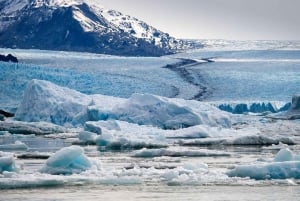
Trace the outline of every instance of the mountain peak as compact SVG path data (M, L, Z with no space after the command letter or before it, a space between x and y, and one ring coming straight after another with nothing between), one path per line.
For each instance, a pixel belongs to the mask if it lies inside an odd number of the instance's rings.
M185 48L188 44L181 40L176 39L138 19L114 10L109 9L105 9L91 0L0 0L0 47L17 48L33 48L53 50L80 51L109 54L139 56L158 56L172 53L179 49Z

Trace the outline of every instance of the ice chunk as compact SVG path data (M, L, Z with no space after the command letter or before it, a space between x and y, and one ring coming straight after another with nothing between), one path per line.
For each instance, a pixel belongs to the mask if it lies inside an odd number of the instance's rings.
M133 156L136 157L158 157L163 156L178 157L182 157L186 156L191 157L207 157L226 156L231 156L231 154L227 152L211 150L201 149L194 150L183 148L164 148L160 149L143 149L134 153Z
M231 177L249 177L253 179L261 180L268 179L284 179L291 178L300 179L300 156L295 154L288 149L283 149L279 151L275 157L274 162L264 163L245 165L241 165L236 167L232 170L230 170L227 174Z
M16 167L14 158L11 156L3 156L5 157L0 157L0 173L3 173L4 171L13 172L17 172L18 170L18 168Z
M179 128L193 126L201 123L200 119L191 109L177 105L171 102L164 98L153 95L147 94L135 94L122 105L115 109L115 113L117 114L119 120L121 120L142 125L153 125L157 126L161 128L170 129L177 129Z
M197 146L216 145L270 145L282 143L286 144L291 145L295 144L294 140L291 138L283 136L276 136L268 137L270 136L261 135L245 134L245 135L234 137L236 136L228 137L208 138L202 139L182 140L180 140L180 144L186 146Z
M28 150L29 148L26 144L20 141L17 141L13 144L8 144L0 145L0 150Z
M96 144L102 149L124 150L125 149L140 149L144 147L151 148L155 148L166 147L167 143L163 133L167 131L151 126L139 125L126 122L122 121L112 120L110 121L86 122L86 125L93 125L94 128L99 128L99 130L102 130L102 134L98 136L96 140Z
M292 152L289 148L283 148L285 149L281 149L276 155L274 161L277 162L294 161L300 161L300 155L297 155Z
M95 142L96 139L98 135L96 133L85 131L83 131L79 133L79 140L87 142Z
M243 165L235 167L235 168L227 173L229 177L249 177L253 179L259 180L270 179L284 179L291 178L300 179L300 161L288 161L286 162L276 162L264 164L250 165Z
M70 146L72 147L67 147L62 149L57 152L47 160L45 166L39 171L43 173L56 174L68 174L79 173L87 170L91 167L91 163L87 157L86 157L82 148L78 146Z
M66 129L60 126L56 125L46 122L33 122L35 123L30 122L12 121L3 121L5 122L0 122L0 130L8 131L9 133L14 134L28 134L45 135L53 133L62 133L66 131Z

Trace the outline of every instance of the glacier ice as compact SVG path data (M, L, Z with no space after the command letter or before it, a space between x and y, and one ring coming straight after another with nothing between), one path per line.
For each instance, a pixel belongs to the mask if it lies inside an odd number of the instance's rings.
M220 109L234 114L255 113L261 113L268 112L275 113L284 111L288 110L291 106L291 103L280 102L276 102L274 101L272 102L248 102L240 103L236 102L226 103L212 103L215 105Z
M15 161L13 157L11 156L2 156L4 157L0 157L0 173L3 173L4 171L13 172L18 172L18 169L15 163Z
M237 166L233 169L227 172L228 176L233 177L247 177L258 180L273 179L287 179L289 178L300 179L300 156L295 154L286 148L279 151L275 157L274 161L270 162L262 163L258 163L247 165L241 165Z
M284 119L291 120L300 119L300 94L297 94L292 97L292 103L290 108L289 109L289 110L279 113L280 114L270 115L269 117L277 119Z
M82 148L78 146L69 146L71 147L67 147L63 148L50 157L46 162L45 166L40 170L41 173L56 174L62 174L64 175L69 174L80 173L89 169L93 166L92 165L88 158L86 157Z

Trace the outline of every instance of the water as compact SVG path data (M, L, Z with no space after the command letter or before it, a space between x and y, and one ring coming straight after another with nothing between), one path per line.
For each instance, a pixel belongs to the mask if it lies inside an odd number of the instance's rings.
M0 200L13 201L11 200L30 201L57 201L76 200L80 201L93 200L104 200L108 201L123 200L147 200L151 201L160 200L167 200L171 201L178 200L200 200L223 201L237 201L241 200L254 201L259 201L263 200L267 201L280 200L286 200L295 201L299 200L300 192L300 188L296 186L215 186L155 186L148 186L145 185L141 186L83 186L62 188L46 189L16 190L12 190L1 193Z

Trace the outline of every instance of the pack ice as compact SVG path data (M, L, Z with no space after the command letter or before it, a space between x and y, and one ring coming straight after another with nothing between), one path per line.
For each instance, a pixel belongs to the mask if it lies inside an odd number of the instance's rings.
M112 119L125 121L131 123L142 125L150 125L165 129L175 129L193 126L201 124L212 126L231 127L231 122L226 113L207 103L202 103L197 101L166 98L154 95L146 94L133 94L129 99L125 99L101 95L86 95L68 88L58 86L48 81L36 80L30 81L25 90L22 102L16 113L16 120L33 122L42 121L51 122L60 125L82 125L88 121L95 121Z

